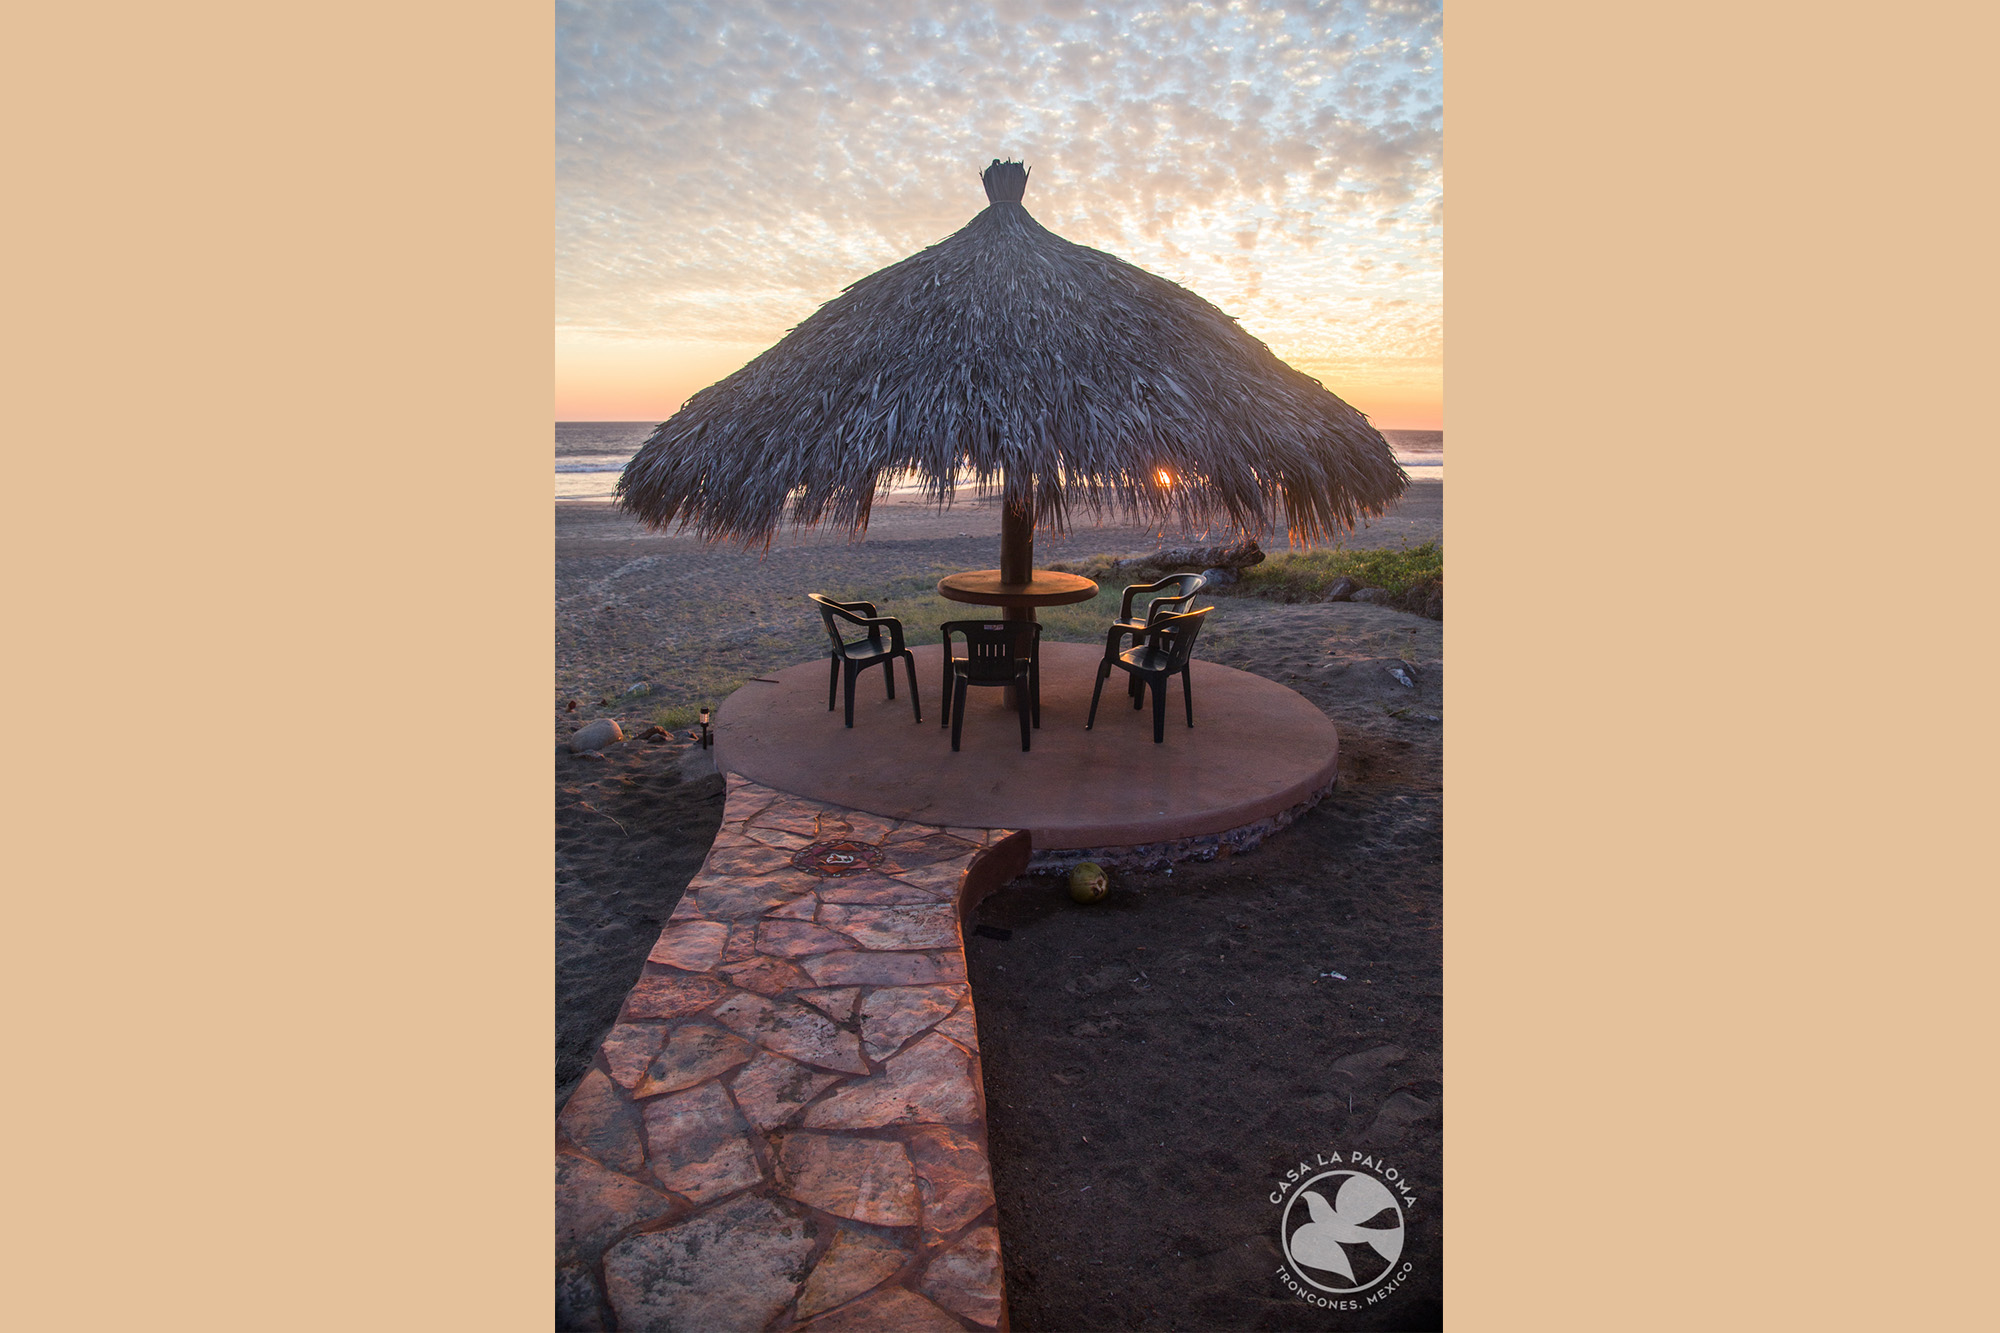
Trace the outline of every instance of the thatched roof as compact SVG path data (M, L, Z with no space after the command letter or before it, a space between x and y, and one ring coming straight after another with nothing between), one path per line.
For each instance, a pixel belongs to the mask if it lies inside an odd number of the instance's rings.
M1101 251L1070 243L1039 225L1020 202L1028 176L1021 164L996 162L982 174L990 205L949 238L852 284L744 368L692 396L650 436L619 479L618 502L656 527L677 524L707 537L768 541L781 521L865 530L877 478L901 473L919 479L928 498L942 505L963 485L1017 497L1024 478L1033 477L1036 522L1061 532L1075 513L1266 531L1283 518L1300 541L1326 540L1388 507L1407 483L1386 442L1361 413L1276 356L1230 317L1190 291Z

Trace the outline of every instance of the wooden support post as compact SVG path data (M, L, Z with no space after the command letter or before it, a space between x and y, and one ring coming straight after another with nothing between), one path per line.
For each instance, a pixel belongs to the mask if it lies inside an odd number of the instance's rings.
M1032 491L1024 486L1020 491L1011 491L1003 507L1000 568L1003 583L1026 583L1032 580L1034 561L1034 521ZM1035 612L1031 607L1004 607L1001 618L1010 621L1035 621ZM1016 707L1015 688L1010 685L1001 691L1003 707Z

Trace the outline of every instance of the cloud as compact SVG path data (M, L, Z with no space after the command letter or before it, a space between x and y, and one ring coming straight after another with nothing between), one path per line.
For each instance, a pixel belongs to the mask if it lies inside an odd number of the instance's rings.
M985 5L886 0L727 0L723 3L558 4L556 45L557 325L575 336L769 343L851 282L957 230L986 203L975 173L993 156L1022 157L1035 169L1025 203L1041 222L1069 239L1109 250L1208 296L1287 356L1433 356L1441 341L1442 184L1441 15L1436 3L1163 4L1136 14L1079 1L1005 0Z

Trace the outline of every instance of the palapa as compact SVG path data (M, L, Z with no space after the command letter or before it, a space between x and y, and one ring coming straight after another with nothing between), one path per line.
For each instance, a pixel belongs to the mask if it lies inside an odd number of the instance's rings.
M1036 524L1064 532L1075 512L1199 528L1220 522L1259 535L1282 517L1295 541L1324 541L1387 509L1408 482L1386 442L1361 413L1279 358L1228 315L1190 291L1104 252L1069 242L1036 223L1021 202L1029 173L1021 163L996 161L981 174L990 204L955 235L852 284L739 371L693 395L651 435L620 476L617 502L650 524L768 544L782 522L865 531L879 477L913 477L927 500L943 506L960 486L1005 496L1002 568L1025 578Z

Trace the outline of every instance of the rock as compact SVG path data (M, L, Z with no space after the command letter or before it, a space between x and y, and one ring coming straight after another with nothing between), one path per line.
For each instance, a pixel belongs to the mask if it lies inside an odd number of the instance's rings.
M604 1258L606 1289L621 1329L762 1329L776 1319L792 1301L807 1275L814 1242L814 1223L794 1208L759 1197L745 1197L662 1231L634 1236L615 1245Z
M924 985L962 980L962 967L954 967L928 954L919 953L850 951L824 954L806 959L803 965L818 986L860 985L869 986Z
M1401 608L1432 619L1443 620L1443 602L1442 581L1437 579L1421 581L1413 585L1396 603Z
M670 926L663 932L648 956L648 961L694 973L703 973L713 970L720 961L729 933L728 923L712 921L695 921Z
M768 997L776 997L784 992L814 986L813 978L791 962L776 958L760 957L748 962L722 966L721 971L734 987Z
M916 1170L926 1232L948 1235L992 1208L995 1203L986 1155L974 1137L943 1126L921 1126L911 1130L905 1143Z
M657 1190L575 1154L559 1152L556 1156L555 1216L558 1260L591 1263L608 1243L639 1224L670 1217L686 1208Z
M1263 562L1267 558L1255 540L1245 539L1231 545L1162 548L1150 553L1135 553L1113 562L1113 568L1126 569L1152 568L1166 571L1219 568L1235 571Z
M903 1145L897 1141L797 1132L786 1135L777 1153L790 1196L817 1209L857 1221L885 1227L913 1226L919 1221L921 1209L914 1168Z
M808 1128L866 1129L895 1124L974 1124L981 1119L981 1105L968 1054L935 1031L888 1061L882 1074L851 1082L811 1105L802 1123Z
M1404 1048L1391 1044L1371 1048L1342 1057L1333 1062L1331 1068L1333 1072L1351 1078L1366 1078L1374 1076L1391 1065L1407 1060L1408 1053Z
M883 987L871 991L861 1008L865 1052L878 1061L896 1053L911 1036L934 1026L956 1008L965 988L956 986L929 986L925 987Z
M978 1051L976 1021L970 1005L962 1007L949 1018L937 1026L936 1031L949 1037L973 1051Z
M814 1333L881 1333L885 1330L894 1330L898 1333L963 1333L963 1324L935 1304L899 1286L890 1286L878 1290L839 1310L819 1317L810 1326Z
M734 1034L700 1024L688 1024L677 1029L648 1068L643 1081L632 1092L633 1098L647 1098L692 1087L749 1061L753 1050L746 1040Z
M1435 1116L1437 1104L1404 1090L1396 1090L1384 1101L1373 1121L1363 1135L1363 1141L1372 1144L1390 1145L1402 1140L1411 1125Z
M622 741L624 737L619 724L615 719L601 718L586 724L571 735L569 742L570 749L575 753L599 750L605 745Z
M1385 589L1370 587L1353 591L1348 599L1352 602L1379 605L1389 605L1392 601L1394 596Z
M600 1046L614 1079L628 1089L636 1085L655 1056L663 1046L668 1028L659 1024L618 1024L613 1027Z
M1001 1260L997 1230L990 1226L976 1229L951 1248L933 1257L917 1287L919 1292L945 1308L985 1326L996 1327L1001 1310Z
M1415 668L1403 663L1393 663L1388 668L1388 673L1400 684L1406 688L1416 688L1416 673Z
M1335 579L1329 588L1324 599L1327 602L1349 601L1354 593L1362 589L1363 585L1349 576L1343 575Z
M1220 567L1212 567L1203 569L1202 574L1208 586L1228 586L1239 582L1239 576L1232 570Z
M809 921L786 919L767 919L758 926L756 939L759 953L784 958L797 958L853 948L856 941L836 931Z
M639 681L628 686L624 693L628 697L646 696L654 693L655 688L651 682L645 681Z
M619 1095L611 1079L601 1070L591 1069L568 1101L557 1122L564 1133L583 1152L614 1171L634 1175L644 1167L639 1113Z
M758 1130L769 1130L787 1122L826 1087L840 1078L839 1074L816 1070L770 1051L760 1051L754 1060L737 1074L732 1085L732 1094L741 1114Z
M820 909L819 920L868 949L896 951L959 947L960 939L956 907L949 902L909 906L864 906L830 903Z
M909 1257L906 1251L889 1240L843 1227L807 1281L798 1299L798 1316L803 1320L846 1302L866 1292L900 1269Z
M721 979L707 975L680 976L656 974L642 977L628 995L623 1015L627 1021L662 1020L678 1019L708 1007L727 994L730 989Z
M761 1178L756 1158L747 1136L749 1128L720 1084L711 1081L688 1091L653 1098L643 1103L643 1121L652 1172L663 1184L699 1205L757 1184Z
M714 1017L742 1036L769 1050L820 1068L855 1074L868 1074L869 1067L861 1055L859 1034L841 1028L820 1012L790 1001L775 1004L755 994L740 994L715 1008Z
M575 1265L565 1265L558 1268L556 1280L556 1329L575 1330L579 1333L597 1333L610 1327L604 1320L601 1297L596 1281L587 1268Z

